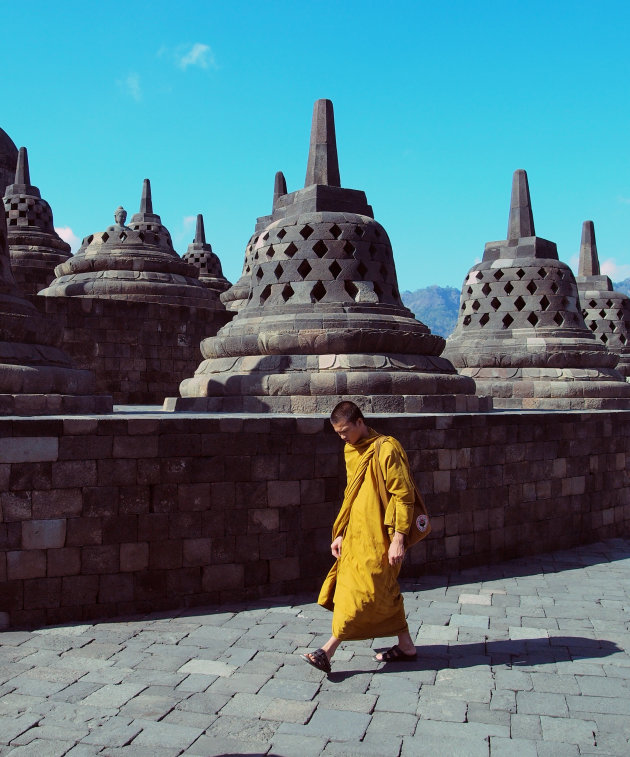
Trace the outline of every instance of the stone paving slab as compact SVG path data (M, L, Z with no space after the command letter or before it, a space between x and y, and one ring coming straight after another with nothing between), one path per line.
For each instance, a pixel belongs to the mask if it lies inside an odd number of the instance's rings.
M44 757L161 757L225 755L407 757L442 754L466 757L578 757L582 755L625 757L630 754L630 540L615 540L443 576L424 576L403 585L406 607L419 658L412 663L381 665L372 659L374 650L388 647L390 639L342 644L328 676L305 664L298 655L328 638L331 616L308 596L287 597L218 608L209 607L96 622L0 633L0 755Z

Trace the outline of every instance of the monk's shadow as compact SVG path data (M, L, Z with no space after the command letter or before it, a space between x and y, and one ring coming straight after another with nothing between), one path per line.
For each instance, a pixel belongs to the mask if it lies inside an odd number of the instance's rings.
M483 665L490 667L501 666L511 667L540 665L603 658L625 651L612 641L591 639L578 636L554 636L550 638L541 638L493 641L457 644L420 645L416 647L418 654L417 660L400 662L384 663L377 668L356 669L333 671L328 676L329 681L339 683L355 675L369 673L374 674L400 672L434 671L472 667ZM385 651L385 647L374 652Z

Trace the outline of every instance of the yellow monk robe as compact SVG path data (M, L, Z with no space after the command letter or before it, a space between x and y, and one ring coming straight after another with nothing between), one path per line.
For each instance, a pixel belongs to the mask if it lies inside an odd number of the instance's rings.
M404 448L392 437L383 437L377 461L373 442L381 435L370 429L370 435L355 445L346 444L344 450L348 482L339 514L333 527L333 540L342 534L341 556L335 563L324 582L318 600L319 604L333 611L333 635L342 640L357 640L397 635L407 630L403 601L397 581L401 565L391 566L388 560L391 532L408 533L412 522L415 495ZM375 466L380 463L387 490L391 495L389 505L381 501Z

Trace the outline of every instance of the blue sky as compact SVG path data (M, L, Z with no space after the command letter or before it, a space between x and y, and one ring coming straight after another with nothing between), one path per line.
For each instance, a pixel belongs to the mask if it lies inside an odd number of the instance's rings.
M232 282L240 275L246 243L258 216L270 212L275 171L285 171L289 192L303 186L313 102L323 96L334 102L342 186L363 190L391 238L401 289L414 289L432 284L460 286L469 267L482 255L485 241L505 238L512 172L520 167L528 171L537 234L557 242L560 258L572 264L579 248L582 220L594 220L601 261L614 281L630 276L630 109L629 2L562 2L437 2L339 2L139 1L96 3L34 0L27 4L3 3L3 93L0 123L17 144L28 146L32 179L52 205L56 225L80 238L108 226L119 203L136 212L143 178L151 178L155 210L171 231L176 249L183 255L194 234L194 214L203 212L208 238Z

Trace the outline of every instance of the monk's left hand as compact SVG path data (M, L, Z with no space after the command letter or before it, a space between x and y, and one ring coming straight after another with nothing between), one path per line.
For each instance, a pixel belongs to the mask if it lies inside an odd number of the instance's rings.
M388 560L390 565L393 566L401 564L405 555L404 534L397 532L395 532L388 551Z

